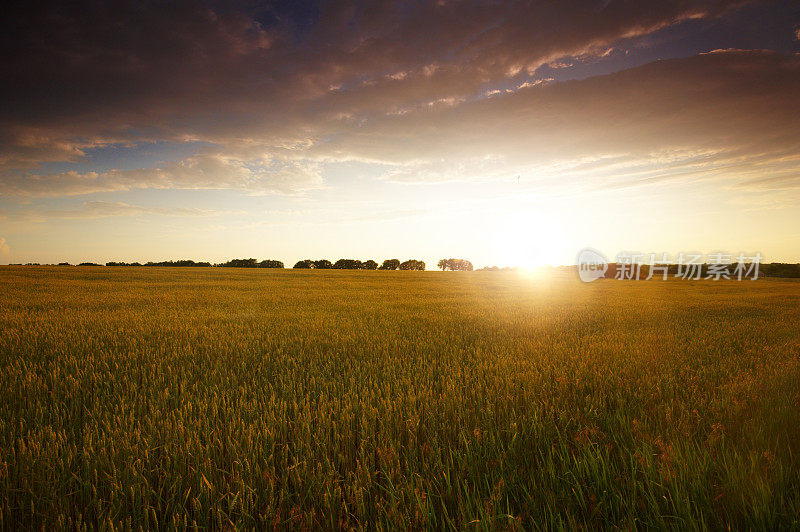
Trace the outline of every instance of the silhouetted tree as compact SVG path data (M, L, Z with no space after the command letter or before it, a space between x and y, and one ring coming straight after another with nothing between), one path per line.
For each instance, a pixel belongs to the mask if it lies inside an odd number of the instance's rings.
M411 259L400 264L399 267L400 270L421 270L419 271L425 270L425 265L424 261L415 260Z
M464 259L458 259L458 262L456 263L456 267L455 269L463 271L473 271L474 268L472 263L468 260Z
M464 259L459 259L452 258L448 259L442 259L438 261L437 265L444 271L448 270L455 271L473 271L473 266L471 262Z
M307 259L299 261L292 267L295 269L313 269L314 267L314 263L310 259Z
M770 263L768 264L761 264L759 269L760 275L772 277L795 278L800 277L800 264L784 263Z
M254 268L258 267L257 259L253 258L247 259L233 259L219 265L219 266L224 267Z
M401 263L399 259L387 259L383 261L383 264L378 268L381 270L397 270L400 266Z
M151 261L146 263L145 266L170 267L212 267L211 263L207 262L196 262L193 260L188 260L187 259L174 261L170 260L166 261L155 262ZM142 266L138 263L126 264L128 263L120 263L120 265L131 266Z
M284 263L277 260L266 259L261 261L258 265L259 268L275 268L280 269L284 268Z
M62 262L58 263L58 266L68 266L72 265L68 262Z
M330 260L325 259L321 259L319 260L313 261L314 267L316 269L330 269L334 266L333 265Z
M360 260L352 259L340 259L335 262L332 268L337 269L363 269L363 264Z
M376 270L378 266L377 262L373 260L367 260L367 261L363 263L363 269L368 270Z

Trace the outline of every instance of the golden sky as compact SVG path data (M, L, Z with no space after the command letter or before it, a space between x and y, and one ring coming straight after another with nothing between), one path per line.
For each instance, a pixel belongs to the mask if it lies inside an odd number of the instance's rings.
M4 23L0 127L0 263L191 259L217 262L236 257L275 258L291 264L301 258L424 259L431 268L440 257L462 256L482 265L570 264L582 247L592 246L611 256L622 250L648 252L761 252L768 261L800 262L800 11L795 2L569 1L555 3L443 1L433 2L101 2L72 7L59 4L13 7Z

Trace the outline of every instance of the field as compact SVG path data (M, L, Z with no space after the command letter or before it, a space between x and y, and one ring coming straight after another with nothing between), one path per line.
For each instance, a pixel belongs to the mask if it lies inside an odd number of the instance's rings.
M507 529L642 528L799 528L800 519L800 283L793 281L659 282L528 278L512 272L419 272L57 267L2 267L0 281L0 527L219 528Z

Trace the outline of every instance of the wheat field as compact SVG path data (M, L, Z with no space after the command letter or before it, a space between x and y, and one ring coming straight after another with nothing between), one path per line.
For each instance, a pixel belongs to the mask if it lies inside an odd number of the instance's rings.
M529 278L514 272L420 272L259 270L212 268L1 267L0 286L0 528L213 529L252 528L311 529L444 529L491 530L595 528L786 529L800 528L800 283L790 280L629 282L605 280L586 285L570 277Z

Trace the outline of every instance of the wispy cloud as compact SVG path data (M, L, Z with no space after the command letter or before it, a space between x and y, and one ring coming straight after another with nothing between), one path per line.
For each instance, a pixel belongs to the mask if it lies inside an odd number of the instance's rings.
M176 162L148 168L129 170L113 170L100 173L71 171L51 174L17 173L10 174L0 180L0 195L31 196L67 196L89 194L101 192L118 192L139 189L237 189L256 194L296 194L324 186L318 163L287 161L276 164L262 158L245 160L221 154L202 154Z
M204 217L224 214L218 211L180 207L176 208L156 207L150 207L135 205L119 202L89 201L91 202L84 202L79 209L53 210L48 210L41 212L47 218L70 219L91 219L113 217L121 217L147 215L174 216L183 217Z
M232 211L212 210L187 207L168 207L135 205L122 202L94 201L88 201L75 208L55 209L32 205L11 211L4 215L4 219L14 222L26 222L41 223L51 220L86 220L117 217L156 216L185 217L216 217L226 215L242 214Z
M375 161L394 166L385 176L396 181L436 182L463 179L490 179L500 175L522 174L525 178L578 179L587 186L619 186L673 179L709 177L752 183L788 184L797 178L800 160L795 156L800 134L800 63L799 57L761 51L729 51L659 62L605 76L530 88L433 112L416 112L375 120L337 135L334 139L315 145L305 152L310 157ZM758 181L769 174L771 181Z

